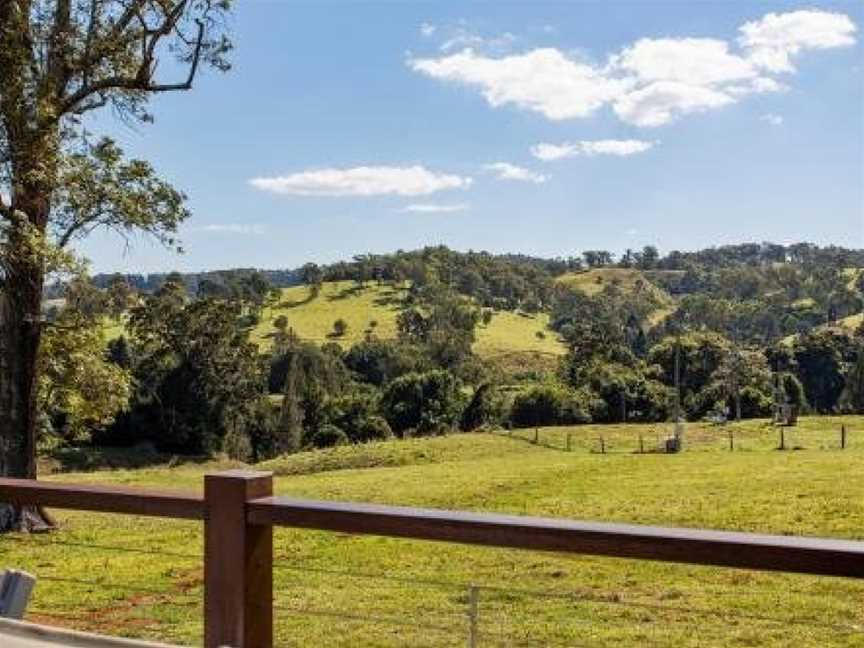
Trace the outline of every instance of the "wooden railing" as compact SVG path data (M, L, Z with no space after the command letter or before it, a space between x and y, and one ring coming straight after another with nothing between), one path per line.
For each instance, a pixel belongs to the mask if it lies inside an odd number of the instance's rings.
M512 548L843 577L864 578L864 542L591 522L352 503L301 500L272 496L272 474L248 471L229 471L204 476L204 496L127 488L89 486L0 478L0 501L21 505L36 505L69 509L198 520L204 521L204 604L205 648L270 648L273 644L273 526L277 526Z

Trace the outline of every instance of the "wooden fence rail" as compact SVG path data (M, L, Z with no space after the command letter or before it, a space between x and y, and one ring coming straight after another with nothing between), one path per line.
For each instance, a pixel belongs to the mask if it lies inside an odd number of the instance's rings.
M272 474L252 471L229 471L205 476L204 496L114 487L89 486L0 478L0 501L21 505L38 505L70 509L198 520L204 520L205 647L270 648L273 640L272 528L277 526L512 548L844 577L864 578L864 542L591 522L352 503L302 500L272 496Z

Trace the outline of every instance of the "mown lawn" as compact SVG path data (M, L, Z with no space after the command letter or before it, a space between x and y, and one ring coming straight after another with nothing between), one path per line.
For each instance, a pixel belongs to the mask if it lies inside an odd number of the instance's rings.
M468 585L480 585L480 645L679 646L864 646L864 582L610 559L576 557L284 529L276 532L276 611L279 646L339 645L446 646L466 644ZM724 427L690 426L687 451L678 455L637 454L638 438L668 433L659 426L629 425L539 429L539 444L532 443L534 430L386 443L303 454L270 462L264 466L277 472L276 491L294 496L668 525L864 539L864 417L804 419L800 428L789 432L799 450L777 451L777 430L759 421ZM200 638L201 534L197 524L106 515L61 513L62 531L46 536L0 539L2 562L48 577L92 581L88 584L40 580L32 608L65 618L31 617L93 629L195 644ZM200 489L202 473L221 467L214 463L61 475L53 479ZM78 546L86 544L171 552L165 556ZM840 423L848 425L850 446L841 452L835 444ZM740 444L733 453L724 442L731 428ZM610 451L602 456L593 446L602 434ZM569 432L572 452L562 451ZM118 590L102 581L129 586Z

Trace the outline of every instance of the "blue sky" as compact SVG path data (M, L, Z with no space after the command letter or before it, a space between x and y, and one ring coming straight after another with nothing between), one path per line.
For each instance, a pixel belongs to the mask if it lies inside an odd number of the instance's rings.
M864 75L861 39L864 5L754 2L500 2L268 2L239 1L231 26L236 47L231 73L205 72L192 92L159 97L153 104L156 124L130 128L103 115L94 127L117 138L130 154L150 160L165 177L188 194L193 216L181 230L186 253L180 257L142 239L129 250L110 235L94 235L80 247L97 271L149 272L250 266L272 268L441 243L456 248L555 256L599 248L616 251L655 243L663 251L751 240L864 245Z

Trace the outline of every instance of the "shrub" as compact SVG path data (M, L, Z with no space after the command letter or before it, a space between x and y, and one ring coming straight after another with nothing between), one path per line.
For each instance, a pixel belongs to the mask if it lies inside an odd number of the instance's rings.
M393 436L393 432L390 426L384 418L380 416L371 416L364 420L361 428L361 432L357 440L364 442L376 440L385 440Z
M506 403L501 393L489 384L483 384L478 388L462 415L459 428L464 431L471 431L479 428L499 425L506 415Z
M740 393L741 413L743 418L759 418L771 416L773 404L771 396L751 386L747 386L742 389Z
M323 448L349 444L350 440L344 431L338 427L332 424L325 424L318 429L313 435L311 440L313 445L317 448Z
M585 395L576 393L564 387L556 385L538 385L516 396L514 400L510 415L511 421L515 427L529 427L547 425L581 423L590 422L591 418L589 411L590 404L585 402Z
M340 318L335 320L333 324L333 330L332 335L335 337L342 337L347 333L348 327L347 323L344 319Z
M447 370L435 370L423 373L410 373L393 380L384 391L381 404L381 410L394 432L401 436L408 428L415 428L418 435L438 433L454 426L461 415L463 404L459 380Z

